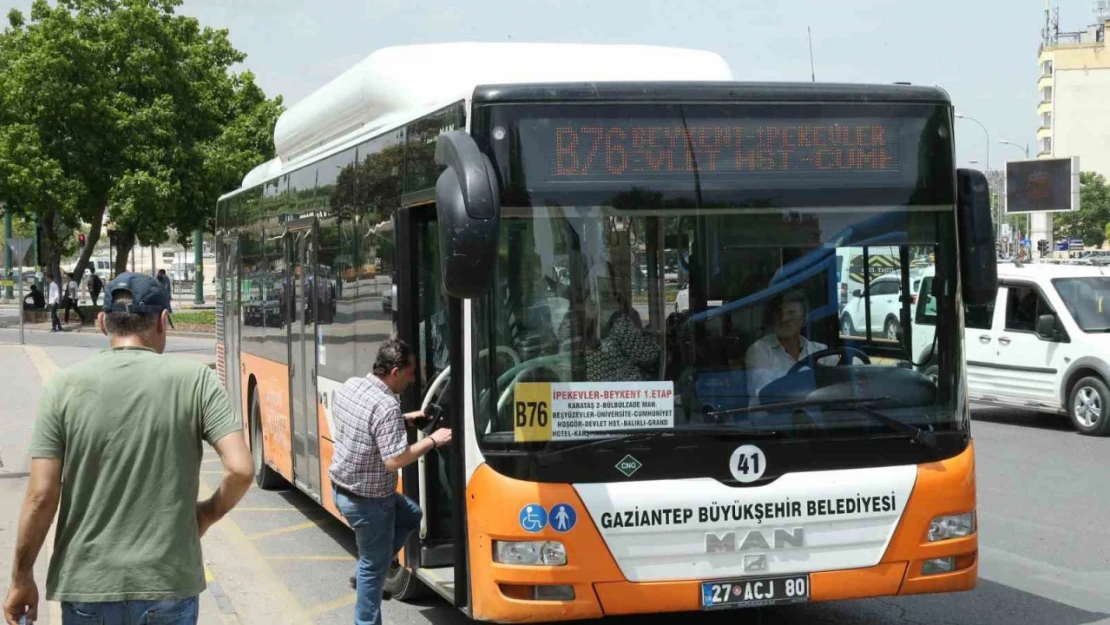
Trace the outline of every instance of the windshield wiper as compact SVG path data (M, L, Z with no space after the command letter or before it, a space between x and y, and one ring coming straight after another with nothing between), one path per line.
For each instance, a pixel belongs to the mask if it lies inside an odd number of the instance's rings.
M862 413L893 430L906 435L912 440L931 450L936 450L938 446L936 437L933 433L891 417L875 409L872 404L892 399L888 396L877 396L877 397L810 399L759 405L722 411L709 414L716 415L746 413L757 411L772 411L782 409L812 407L822 408L835 407L849 409L857 409Z

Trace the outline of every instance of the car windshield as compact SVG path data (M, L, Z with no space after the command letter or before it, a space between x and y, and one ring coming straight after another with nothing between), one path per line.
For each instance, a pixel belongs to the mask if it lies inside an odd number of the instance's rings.
M909 277L912 258L934 255L951 215L950 208L930 211L821 209L807 210L632 210L602 207L504 207L497 289L477 307L476 399L479 440L485 444L558 443L638 430L745 427L798 437L834 431L861 436L887 430L845 399L883 397L876 407L896 419L932 429L953 426L957 417L950 381L955 375L926 376L915 348L912 300L901 296L921 276ZM956 342L950 329L936 344L933 358L950 368ZM780 411L776 405L827 399L825 405ZM950 290L931 301L945 311L954 305ZM891 239L898 244L856 245L852 240ZM853 282L842 302L843 280ZM668 269L665 259L674 257L677 266Z
M1071 316L1083 332L1110 332L1110 277L1093 276L1077 278L1059 278L1051 280Z

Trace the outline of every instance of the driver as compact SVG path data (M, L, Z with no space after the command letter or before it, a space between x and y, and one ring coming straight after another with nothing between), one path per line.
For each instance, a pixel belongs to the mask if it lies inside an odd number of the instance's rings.
M811 355L828 348L824 344L806 339L801 334L808 308L804 293L798 289L782 293L772 302L773 320L773 332L769 333L752 344L745 354L748 391L752 398L758 397L759 390L771 382L782 377L798 362ZM822 364L834 365L838 356L831 356L821 359Z

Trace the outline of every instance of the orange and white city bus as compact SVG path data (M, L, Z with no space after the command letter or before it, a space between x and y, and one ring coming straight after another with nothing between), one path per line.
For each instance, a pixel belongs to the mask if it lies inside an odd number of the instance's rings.
M284 113L274 130L278 157L254 170L218 204L219 369L244 419L263 489L292 484L337 516L327 472L332 455L331 395L347 378L368 374L380 342L395 332L418 348L418 381L402 401L406 410L425 407L453 431L453 443L403 470L400 488L425 509L424 521L389 572L388 589L402 600L433 589L474 619L505 622L564 620L636 613L710 610L972 589L978 573L975 473L962 338L964 308L985 305L996 289L995 255L985 177L954 166L953 105L940 89L902 85L738 83L721 57L703 51L635 46L446 44L382 49ZM861 254L862 287L841 298L838 255ZM896 271L872 277L868 253L899 257ZM911 292L911 270L929 258L930 292ZM929 317L932 346L912 350L915 321ZM838 313L845 304L860 316L859 329L843 335Z

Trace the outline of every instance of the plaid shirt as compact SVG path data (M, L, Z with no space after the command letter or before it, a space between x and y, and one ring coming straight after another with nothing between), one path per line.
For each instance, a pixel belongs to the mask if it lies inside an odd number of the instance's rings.
M356 495L369 498L390 497L397 487L397 473L386 469L384 461L402 454L408 449L408 439L398 399L386 385L375 376L350 378L335 392L333 401L334 437L334 452L329 474L332 482Z

